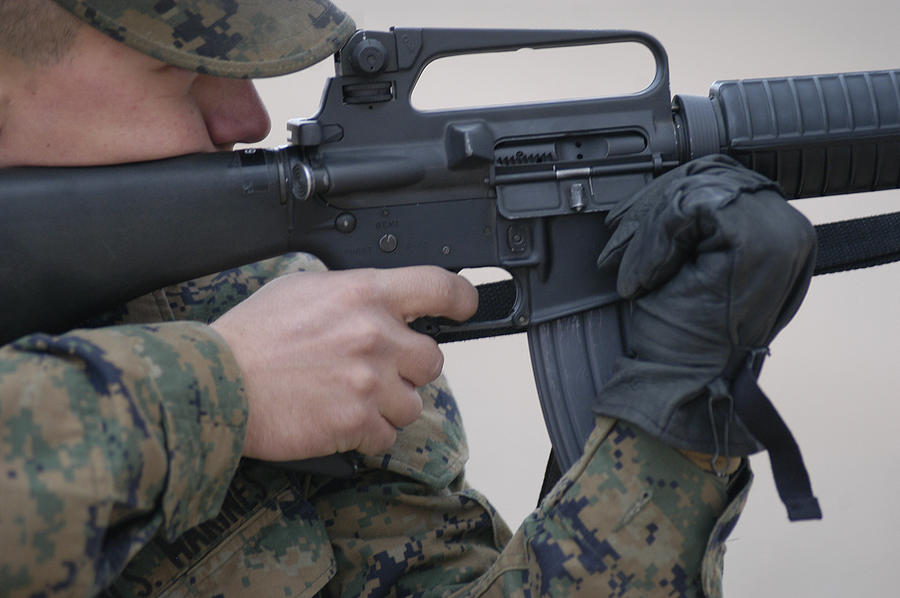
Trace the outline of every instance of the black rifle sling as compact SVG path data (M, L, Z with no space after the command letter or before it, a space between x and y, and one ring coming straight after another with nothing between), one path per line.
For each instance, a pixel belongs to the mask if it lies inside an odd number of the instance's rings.
M876 216L824 224L816 226L818 241L818 253L815 274L826 274L880 265L900 261L900 211Z
M734 411L752 434L764 445L769 456L773 476L778 494L787 510L790 521L821 519L822 515L818 501L812 492L809 476L802 458L800 450L791 432L773 405L757 383L758 368L748 363L747 367L741 368L731 387Z
M900 211L875 216L823 224L815 226L818 240L817 262L814 271L815 275L834 273L875 266L900 261ZM478 286L479 308L472 320L479 321L500 319L511 311L516 298L516 288L511 280L503 280ZM492 336L483 332L464 333L441 333L435 336L442 343ZM496 330L494 335L515 333L514 329Z

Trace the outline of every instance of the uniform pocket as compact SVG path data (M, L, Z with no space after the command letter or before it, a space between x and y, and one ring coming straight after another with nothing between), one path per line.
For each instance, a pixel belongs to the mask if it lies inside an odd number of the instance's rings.
M749 466L749 462L745 462L741 469L735 473L729 488L730 501L715 523L709 538L701 566L701 573L703 590L707 598L723 598L722 577L726 547L725 542L736 525L747 500L754 476Z

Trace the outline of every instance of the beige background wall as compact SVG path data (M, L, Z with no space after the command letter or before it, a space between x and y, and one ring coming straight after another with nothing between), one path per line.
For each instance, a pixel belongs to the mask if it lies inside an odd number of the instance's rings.
M898 516L900 417L900 265L817 278L799 315L775 343L761 381L800 442L826 517L822 522L789 524L775 493L765 455L753 457L757 480L748 508L730 540L725 572L728 597L818 596L897 596ZM570 0L538 1L458 0L451 2L344 0L339 2L364 28L385 29L390 26L469 27L625 28L652 32L668 48L673 93L704 94L715 79L900 68L900 4L881 0L823 1L690 2ZM540 416L524 336L448 346L446 370L459 398L472 449L469 479L492 499L514 528L534 505L549 445ZM548 61L516 82L496 83L492 72L472 65L473 86L497 90L511 101L529 100L544 73L556 74L553 85L563 89L577 77L596 82L600 91L607 80L631 83L633 76L613 59L596 68ZM261 82L260 89L273 114L273 133L263 145L278 145L286 138L281 124L289 117L314 115L330 63L295 76ZM796 203L815 223L900 208L898 193L810 200Z

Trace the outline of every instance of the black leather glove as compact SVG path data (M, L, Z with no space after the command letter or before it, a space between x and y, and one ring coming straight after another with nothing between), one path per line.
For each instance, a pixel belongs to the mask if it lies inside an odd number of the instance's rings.
M600 268L618 266L617 291L630 302L625 341L626 356L619 360L594 409L599 413L631 421L671 445L712 454L713 465L719 456L744 455L768 449L776 486L791 520L822 518L796 441L755 381L770 342L796 312L808 288L815 264L816 240L813 226L784 200L777 184L724 156L711 156L688 163L662 176L609 213L607 223L616 229L597 261Z
M765 352L777 332L792 318L806 293L815 263L815 232L808 220L785 201L776 183L724 156L711 156L688 163L656 179L635 196L612 209L606 222L616 230L597 261L602 268L618 265L617 291L631 301L626 351L600 397L596 411L629 420L674 446L715 454L744 455L762 450L760 443L732 413L730 387L738 372L759 352Z

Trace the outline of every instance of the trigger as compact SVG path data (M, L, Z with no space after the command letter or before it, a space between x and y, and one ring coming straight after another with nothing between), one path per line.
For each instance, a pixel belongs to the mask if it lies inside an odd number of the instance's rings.
M433 338L437 338L441 331L441 327L439 323L440 318L425 316L412 321L408 326L415 331L429 336Z

